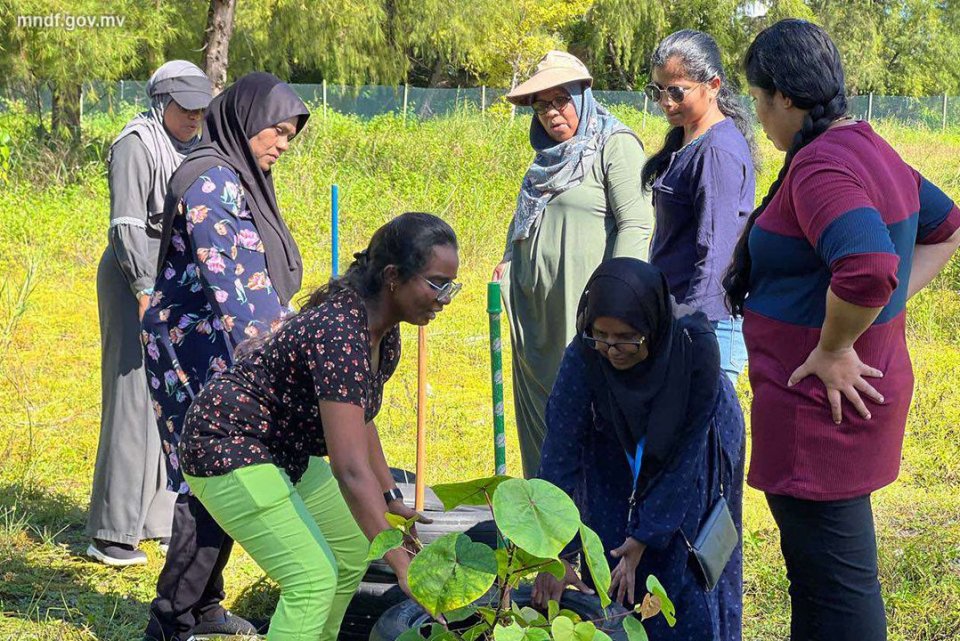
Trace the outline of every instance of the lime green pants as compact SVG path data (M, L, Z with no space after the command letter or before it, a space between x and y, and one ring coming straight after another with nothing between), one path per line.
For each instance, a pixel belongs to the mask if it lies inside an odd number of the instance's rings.
M311 458L309 467L303 478L294 486L285 472L273 464L260 464L242 468L221 476L186 478L191 490L223 528L280 587L280 598L269 628L268 641L335 641L346 609L366 570L366 557L369 544L353 517L326 462L320 458Z

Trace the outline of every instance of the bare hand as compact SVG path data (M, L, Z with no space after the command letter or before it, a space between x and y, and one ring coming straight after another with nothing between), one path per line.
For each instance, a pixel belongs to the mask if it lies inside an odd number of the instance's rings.
M502 261L494 269L492 277L492 281L497 282L501 281L505 270L510 261Z
M824 350L818 345L810 354L804 363L792 373L787 386L793 386L812 374L817 376L825 386L833 420L838 426L842 420L841 395L845 396L863 418L870 420L871 414L861 397L861 393L874 402L880 404L884 402L883 396L871 385L866 381L865 377L879 378L883 376L883 372L862 362L852 346L835 351Z
M611 585L609 593L612 599L623 605L625 597L630 604L635 603L635 580L636 570L643 553L645 551L646 545L628 536L621 546L611 551L612 557L621 559L611 574Z
M565 576L563 580L558 580L551 574L547 572L539 573L534 583L532 594L532 602L535 606L546 609L550 600L559 602L566 587L571 585L586 594L591 595L595 592L586 585L567 561L561 561L565 568Z
M410 519L416 517L416 522L427 524L431 524L433 520L418 512L404 503L402 499L394 499L387 504L388 512L392 513L405 519ZM411 526L411 532L413 536L418 538L415 524Z
M141 323L146 312L150 305L151 297L150 295L143 294L138 297L138 316Z

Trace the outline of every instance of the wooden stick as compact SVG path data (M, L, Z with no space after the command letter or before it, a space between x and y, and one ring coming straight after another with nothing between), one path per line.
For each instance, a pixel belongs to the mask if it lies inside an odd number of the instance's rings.
M425 328L421 326L418 332L418 365L417 430L416 474L415 491L415 509L421 512L424 508L425 466L425 435L427 384L426 376L427 372L427 346Z

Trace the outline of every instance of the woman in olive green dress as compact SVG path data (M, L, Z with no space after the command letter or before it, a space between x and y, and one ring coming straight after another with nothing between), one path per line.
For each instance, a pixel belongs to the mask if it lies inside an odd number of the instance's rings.
M506 96L512 103L534 107L529 139L536 155L523 180L508 235L504 258L494 271L494 280L503 280L503 296L511 326L514 397L524 476L536 476L545 432L544 412L565 348L574 337L576 305L591 274L605 258L628 256L647 260L654 216L650 201L642 192L640 172L645 160L642 144L633 132L598 104L591 93L592 76L580 60L565 52L551 51L540 61L533 76Z

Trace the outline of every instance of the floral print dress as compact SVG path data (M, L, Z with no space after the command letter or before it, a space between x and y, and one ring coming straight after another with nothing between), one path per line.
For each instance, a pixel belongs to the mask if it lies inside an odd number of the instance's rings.
M243 340L270 331L289 310L283 307L269 279L264 250L238 176L232 168L217 165L203 173L183 195L174 220L170 245L163 259L149 307L142 321L148 376L167 466L168 489L182 493L189 491L180 468L177 451L185 413L194 397L211 377L224 371L233 360L233 350Z

